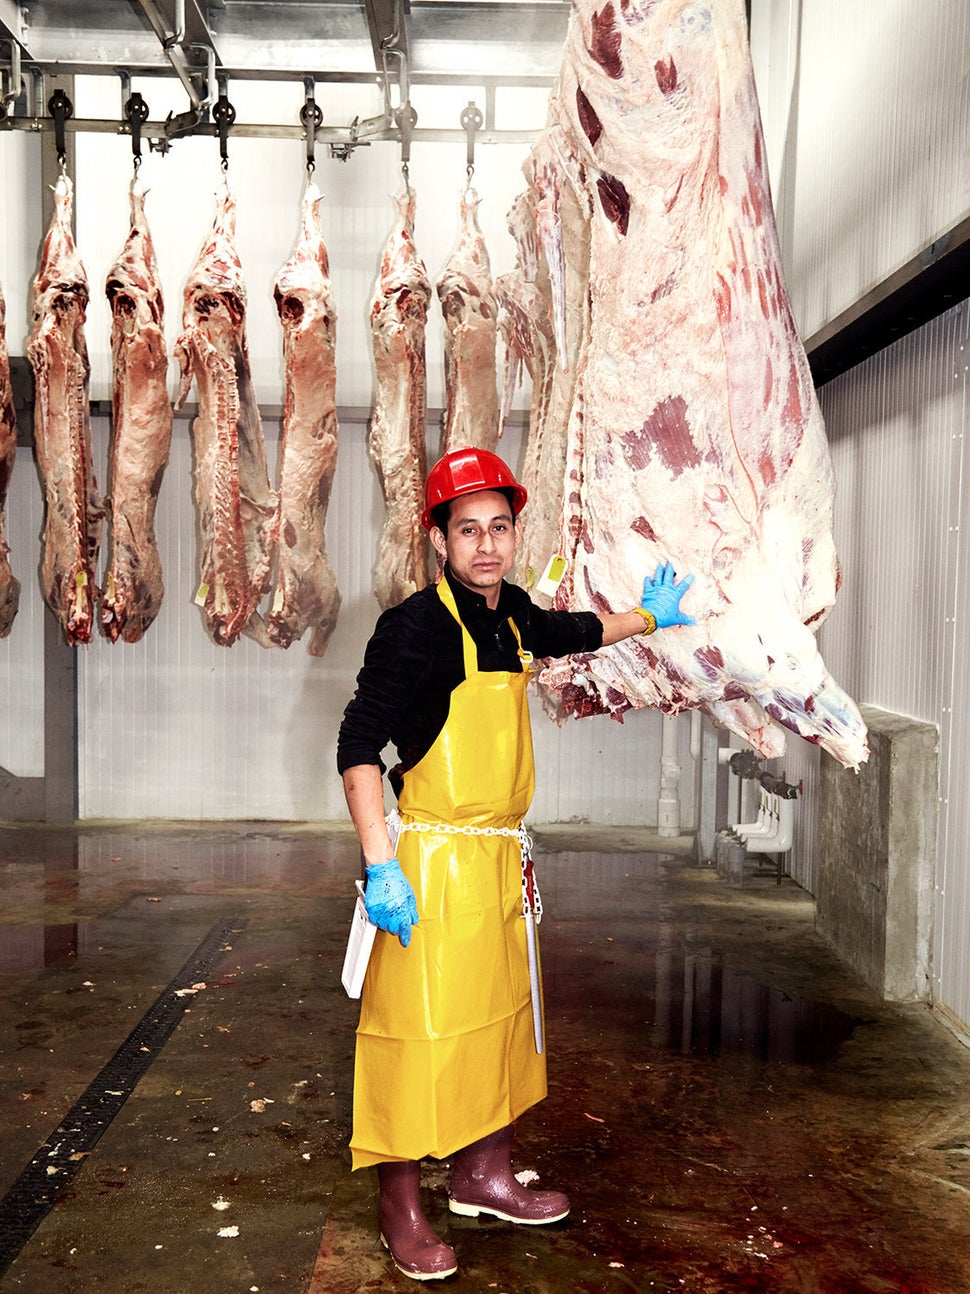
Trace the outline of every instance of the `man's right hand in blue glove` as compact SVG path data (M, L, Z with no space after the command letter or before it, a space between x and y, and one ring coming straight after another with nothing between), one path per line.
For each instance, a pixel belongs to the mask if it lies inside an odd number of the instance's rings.
M414 892L395 857L386 862L367 866L366 870L367 882L365 892L365 904L368 917L379 929L398 936L403 947L407 947L410 940L412 926L417 924L419 920Z

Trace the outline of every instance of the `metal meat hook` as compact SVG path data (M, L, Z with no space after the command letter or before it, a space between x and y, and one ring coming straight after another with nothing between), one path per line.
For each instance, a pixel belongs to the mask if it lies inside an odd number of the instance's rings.
M212 110L212 115L219 133L221 165L224 172L228 172L228 149L227 145L229 130L236 117L236 111L228 99L226 89L222 87L218 98Z
M48 102L48 109L54 121L56 152L63 174L66 170L66 155L65 124L67 119L73 115L73 105L70 99L62 89L56 89Z
M322 111L315 100L315 81L311 78L305 78L304 83L306 94L305 102L299 114L301 123L305 129L306 147L306 167L308 179L312 177L315 167L315 132L322 125L323 119Z
M484 121L483 114L478 108L474 101L470 101L460 116L460 123L466 134L467 140L466 167L467 187L471 187L472 178L474 171L475 138Z
M133 164L136 173L142 161L141 142L141 130L149 115L148 105L138 91L131 93L124 106L124 114L129 123L132 141Z
M394 115L400 132L401 148L401 167L406 191L410 194L409 172L410 150L412 132L417 119L417 113L409 102L405 102Z

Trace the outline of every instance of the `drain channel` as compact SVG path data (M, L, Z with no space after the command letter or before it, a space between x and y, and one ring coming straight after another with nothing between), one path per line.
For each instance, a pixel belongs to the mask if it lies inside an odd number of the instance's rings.
M0 1203L0 1277L4 1274L44 1217L49 1212L153 1062L157 1054L178 1025L192 997L179 993L206 978L227 948L229 938L245 928L249 919L229 919L213 927L178 973L24 1169Z

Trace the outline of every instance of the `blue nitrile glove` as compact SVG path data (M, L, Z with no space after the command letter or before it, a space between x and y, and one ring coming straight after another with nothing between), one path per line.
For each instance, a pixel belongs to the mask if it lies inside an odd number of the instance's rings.
M365 892L365 904L368 917L379 929L398 936L403 947L407 947L410 940L412 926L418 923L418 913L414 891L401 869L396 857L384 863L371 865L366 868L367 882Z
M696 578L692 575L687 576L679 583L675 583L675 574L672 563L659 564L653 579L648 576L644 579L643 593L640 605L654 616L658 629L679 625L692 625L696 623L695 619L681 612L679 606L681 598Z

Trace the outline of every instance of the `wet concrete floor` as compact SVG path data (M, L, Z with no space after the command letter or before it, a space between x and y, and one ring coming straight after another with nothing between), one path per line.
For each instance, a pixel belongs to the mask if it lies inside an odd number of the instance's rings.
M426 1211L460 1256L459 1273L436 1288L528 1294L551 1291L764 1291L773 1294L967 1294L970 1289L970 1055L924 1007L886 1007L858 982L815 936L812 900L790 882L754 874L737 890L688 860L687 841L661 843L638 832L563 830L539 832L550 1093L519 1123L515 1166L572 1195L571 1218L546 1230L450 1216L445 1204L446 1164L425 1164ZM86 824L78 829L0 827L0 1291L329 1294L418 1288L395 1271L376 1241L375 1172L350 1173L348 1152L355 1006L341 991L339 975L359 852L348 830L264 825ZM198 981L193 960L208 935L215 951ZM169 1004L168 1033L158 1034L158 1002ZM105 1123L88 1145L80 1124ZM72 1132L56 1131L73 1107Z

